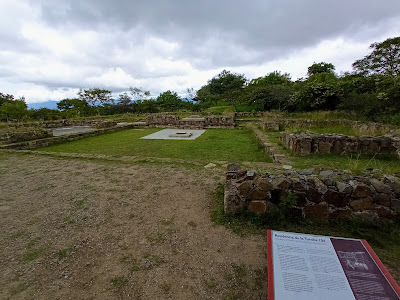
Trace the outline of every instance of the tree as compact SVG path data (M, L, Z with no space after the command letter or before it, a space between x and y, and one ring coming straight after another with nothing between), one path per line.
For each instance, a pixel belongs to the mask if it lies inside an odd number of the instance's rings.
M140 88L134 87L130 87L129 89L130 93L132 96L133 100L143 100L147 97L150 96L150 91L144 91Z
M62 100L57 103L57 108L61 111L68 112L72 114L76 114L82 116L89 116L91 113L93 109L88 103L86 100L76 99L78 98L70 99L67 98Z
M219 98L217 95L211 94L210 90L210 86L207 84L199 89L197 92L197 96L192 100L202 103L208 103L215 102L216 106L218 104L218 100Z
M3 104L0 108L0 113L4 119L11 120L20 120L25 116L27 115L27 106L24 98L21 98L21 100L16 100L8 102L3 103Z
M98 103L99 104L103 104L109 102L114 102L111 95L111 91L109 90L97 88L91 88L93 89L79 90L78 95L80 100L84 100L88 103L94 106Z
M10 94L8 94L0 93L0 107L3 103L10 102L14 101L14 96Z
M304 111L321 110L335 110L343 98L343 92L339 84L339 79L332 73L325 72L323 73L318 73L309 77L306 81L299 84L299 89L291 97L296 110Z
M209 90L212 95L217 95L222 100L228 101L232 103L236 111L236 102L238 101L242 91L247 81L247 79L243 76L245 75L233 73L229 71L223 70L222 72L213 78L208 82Z
M322 63L315 63L309 67L308 68L308 76L310 76L321 73L334 73L335 68L333 64L324 62L320 62Z
M157 98L157 104L162 108L165 110L172 110L170 111L178 110L183 104L181 99L176 92L172 92L169 90L165 92L160 94Z
M254 79L250 81L249 86L262 86L269 85L286 84L290 84L291 82L291 77L289 73L283 73L282 75L280 71L273 71L265 76Z
M290 101L290 97L292 93L292 84L290 74L286 73L282 74L278 71L275 71L270 73L263 77L261 77L251 80L248 85L245 89L246 98L250 100L250 102L254 103L258 103L263 105L264 110L270 110L272 109L283 110L287 109Z
M370 45L370 49L373 49L371 53L362 59L355 61L352 65L356 72L364 75L377 74L392 75L396 76L400 75L400 36L395 38L390 38L380 43L373 43Z

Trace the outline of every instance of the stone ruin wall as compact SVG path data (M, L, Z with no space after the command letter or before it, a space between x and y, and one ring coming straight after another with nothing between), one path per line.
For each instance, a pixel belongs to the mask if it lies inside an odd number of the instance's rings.
M400 138L387 136L376 137L368 136L349 136L338 134L308 134L304 133L298 134L293 134L286 132L280 132L280 140L284 146L291 150L294 154L301 155L309 155L314 153L331 154L366 153L374 153L396 154L400 159Z
M236 118L245 117L260 117L264 116L264 112L235 112L235 116Z
M319 176L311 174L310 170L287 171L281 175L267 174L259 175L254 171L240 170L239 164L229 164L226 179L224 198L224 209L226 214L233 215L248 211L257 214L266 214L278 209L283 197L291 194L295 195L295 204L291 209L292 215L309 219L345 219L356 217L372 220L376 219L395 220L400 212L400 184L394 176L388 176L378 179L363 177L351 176L346 179L340 179L344 174L333 171L322 171Z
M19 142L45 138L52 137L53 135L52 131L48 129L39 128L35 128L33 129L28 131L16 132L10 132L0 133L0 143L4 144L17 143Z
M264 120L260 123L263 130L270 131L279 131L281 127L288 127L292 126L309 127L321 125L321 126L338 125L345 125L357 130L359 130L368 134L372 135L385 133L386 134L391 134L396 136L400 136L400 129L394 126L380 123L370 122L367 123L358 121L346 120L318 120L296 119L288 119L276 120L270 119L272 120Z
M90 126L97 129L110 128L117 126L117 122L112 120L93 120L89 121L77 120L68 120L64 120L50 121L43 122L27 123L11 123L1 128L6 132L0 133L0 143L4 144L8 144L17 143L39 139L43 139L53 137L53 133L51 129L54 128L74 126ZM11 130L7 131L7 128L14 129L18 129L18 131Z
M154 114L146 117L146 122L148 126L155 127L166 128L189 129L196 129L219 128L234 128L235 125L233 116L210 116L195 118L190 118L180 119L179 116L173 115L160 115Z

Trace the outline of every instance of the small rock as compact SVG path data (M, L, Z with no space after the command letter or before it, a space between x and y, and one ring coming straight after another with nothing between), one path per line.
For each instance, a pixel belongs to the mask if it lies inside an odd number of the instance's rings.
M212 163L210 163L205 166L203 167L208 168L212 168L216 167L216 164Z
M248 170L246 174L246 177L249 179L254 179L257 174L258 173L254 170Z
M313 174L314 170L315 169L301 169L303 170L299 170L296 172L300 175L304 175L308 176Z
M365 184L360 183L356 183L353 191L352 196L356 198L362 198L369 197L371 196L373 192L371 188Z
M321 178L326 179L334 177L336 175L335 172L334 172L331 170L327 170L325 171L321 171L320 174L319 174Z
M272 189L273 186L272 185L266 178L259 177L256 181L256 185L262 190L268 191Z
M240 170L240 166L237 162L233 162L233 163L228 164L227 170L230 171L238 171Z
M375 189L378 193L390 194L390 187L383 183L383 182L376 179L370 179L370 182L371 184Z
M282 165L282 168L286 170L291 170L293 167L289 165Z
M248 206L248 210L253 213L258 214L264 214L266 211L267 207L266 205L266 201L261 201L255 200L257 201L251 201Z
M363 198L356 200L354 200L350 202L350 206L356 211L373 210L375 207L372 201L372 198L370 197L365 197L367 198Z
M290 183L286 178L282 177L278 177L272 181L272 186L273 184L274 188L285 190L289 188L290 184Z
M306 207L304 213L305 211L305 218L310 219L323 219L328 218L329 212L327 203L321 203L319 204L318 204Z
M342 193L348 193L348 194L352 193L353 188L348 184L347 184L340 182L336 182L336 186L339 192Z
M391 197L387 194L379 193L375 195L374 200L377 204L389 207L391 206Z

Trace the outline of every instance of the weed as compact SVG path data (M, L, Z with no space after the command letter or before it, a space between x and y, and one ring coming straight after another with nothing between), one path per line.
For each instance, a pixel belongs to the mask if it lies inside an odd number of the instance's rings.
M150 254L148 253L144 255L144 257L146 261L148 268L156 267L165 262L162 258L156 255Z
M71 249L68 248L58 251L57 255L58 259L58 260L62 260L66 258L68 255L70 251L70 250Z
M110 282L113 287L117 289L121 289L127 282L128 280L125 276L121 275L123 276L118 276L111 279Z
M215 278L211 277L209 280L205 280L203 281L204 285L208 290L213 289L217 287L217 282Z
M37 249L36 249L25 252L22 257L22 261L26 262L30 262L39 258L41 254L42 254L44 250L41 248Z
M189 224L187 225L194 228L197 227L197 223L193 221L190 221L186 224Z
M167 283L163 283L161 286L161 289L166 293L168 293L171 289L171 284Z

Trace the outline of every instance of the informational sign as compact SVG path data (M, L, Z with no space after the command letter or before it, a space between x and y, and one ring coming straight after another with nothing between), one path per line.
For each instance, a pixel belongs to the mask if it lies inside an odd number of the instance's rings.
M400 288L366 241L362 240L330 237L275 231L268 231L268 300L275 300L310 300L314 299L331 300L400 300Z

